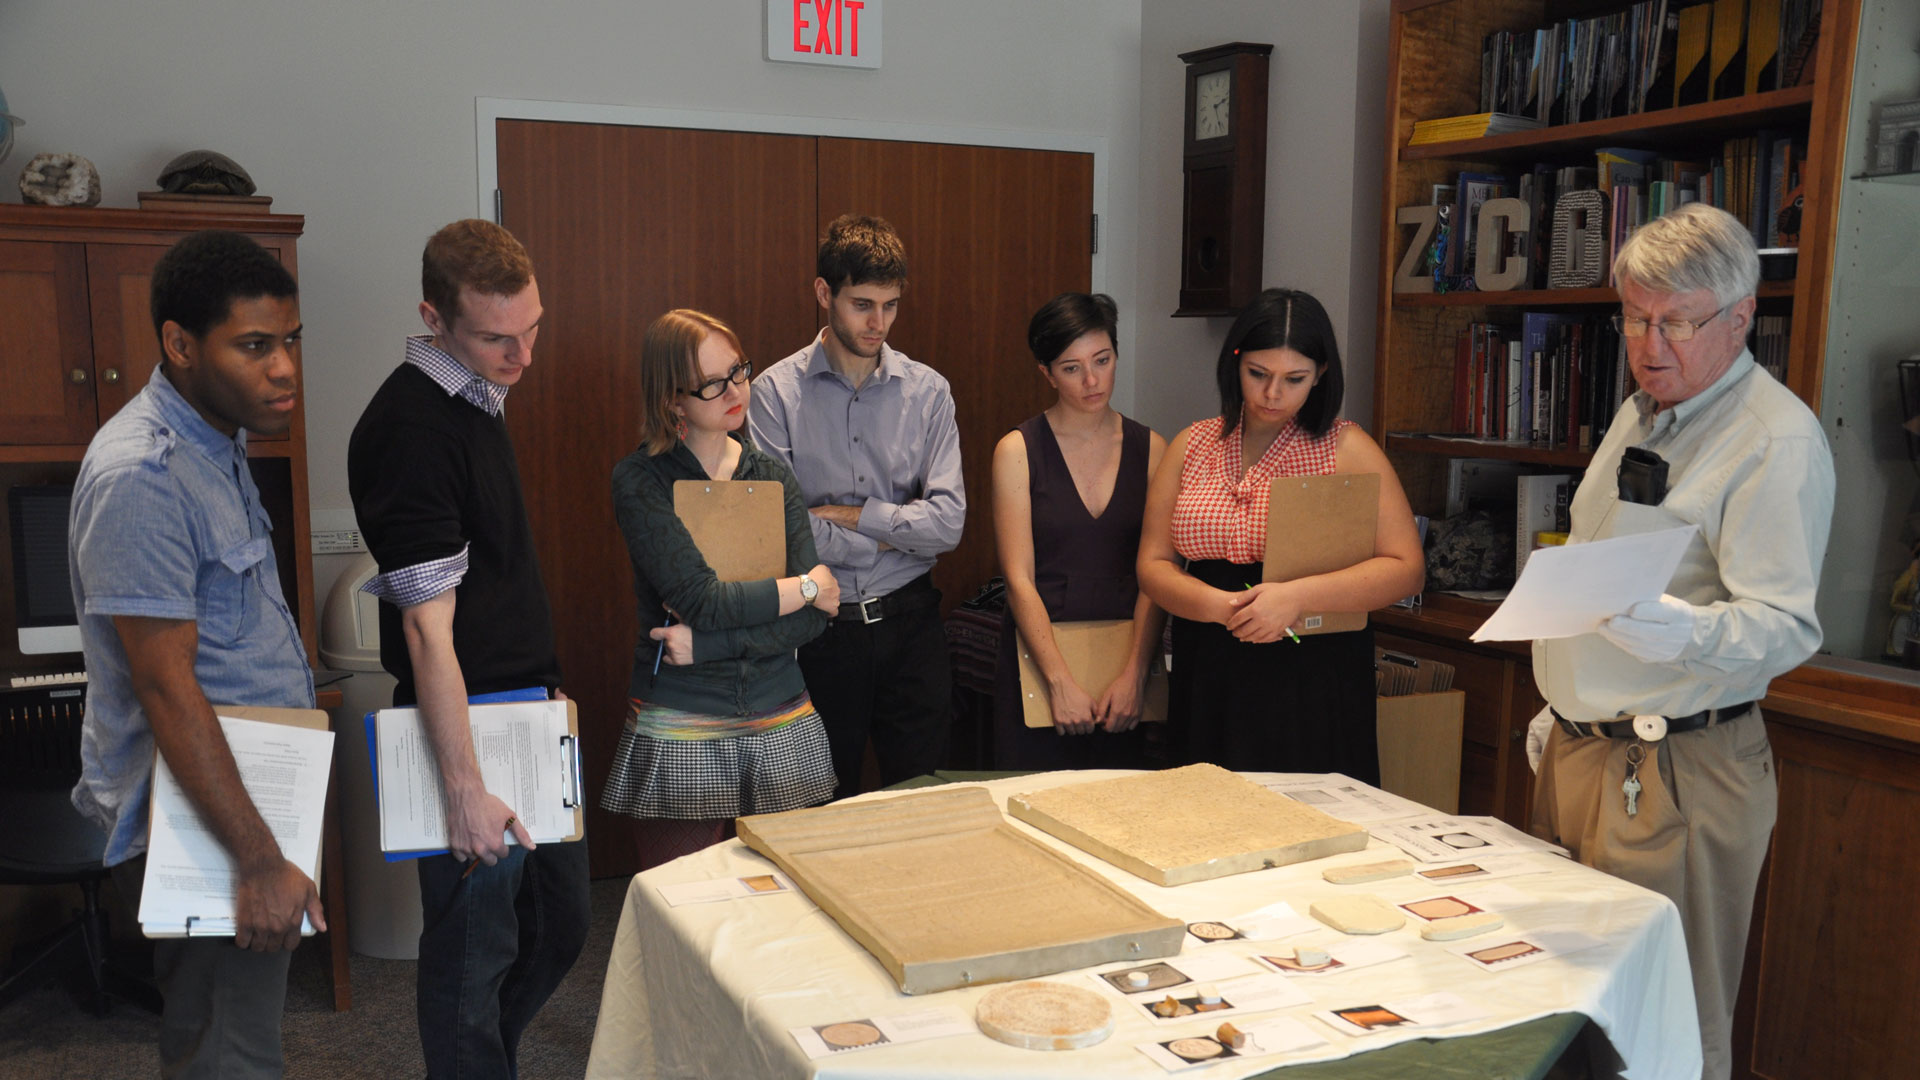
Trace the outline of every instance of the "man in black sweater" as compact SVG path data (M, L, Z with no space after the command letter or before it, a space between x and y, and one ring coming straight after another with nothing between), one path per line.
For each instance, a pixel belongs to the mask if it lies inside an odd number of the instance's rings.
M421 315L430 333L407 339L405 360L374 395L349 440L348 479L359 525L381 573L367 588L380 597L382 664L397 680L394 705L419 707L442 779L450 851L418 863L423 912L417 996L418 1020L429 1077L511 1077L520 1035L579 955L589 918L586 844L579 842L534 846L511 806L483 787L469 727L468 696L534 689L557 695L560 679L549 605L538 568L514 453L502 415L506 394L528 368L542 308L530 258L515 237L496 224L470 219L447 225L429 240L423 258Z

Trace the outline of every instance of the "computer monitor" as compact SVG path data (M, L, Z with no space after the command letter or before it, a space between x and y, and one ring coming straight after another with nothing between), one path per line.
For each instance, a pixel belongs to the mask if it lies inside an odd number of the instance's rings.
M20 653L27 654L76 653L83 649L74 605L68 557L68 525L72 485L18 485L8 490L8 505L11 530L14 595Z

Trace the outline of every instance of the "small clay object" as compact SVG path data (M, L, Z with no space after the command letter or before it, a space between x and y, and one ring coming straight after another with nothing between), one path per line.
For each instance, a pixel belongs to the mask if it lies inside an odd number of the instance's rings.
M1010 984L989 992L978 1002L975 1019L984 1034L1002 1043L1030 1050L1073 1050L1095 1045L1106 1039L1113 1031L1114 1015L1107 998L1091 990L1059 983L1035 980Z
M1294 951L1296 963L1305 968L1316 968L1326 965L1330 960L1330 956L1326 949L1314 946L1297 946Z
M1232 927L1216 921L1203 921L1190 924L1187 930L1195 937L1208 942L1229 940L1239 937L1239 932Z
M1216 1039L1224 1045L1236 1050L1244 1049L1249 1041L1248 1035L1234 1026L1231 1022L1223 1022L1216 1033Z
M1134 970L1126 973L1125 980L1129 987L1140 989L1146 988L1151 980L1149 973L1143 970Z
M1313 902L1308 911L1313 917L1337 930L1347 934L1364 935L1384 934L1398 929L1406 923L1404 914L1390 907L1377 897L1369 894L1332 897Z
M97 205L102 197L99 174L93 163L80 155L68 153L40 153L30 160L20 175L19 188L24 202L38 205L87 207Z
M1168 1050L1189 1063L1208 1060L1220 1056L1224 1051L1224 1046L1215 1040L1203 1037L1186 1037L1170 1041L1167 1045Z
M882 1041L882 1033L871 1024L859 1021L851 1021L828 1025L819 1029L818 1034L831 1048L851 1048L870 1045Z
M1431 941L1448 941L1464 939L1499 928L1503 925L1503 917L1493 912L1482 911L1435 920L1421 929L1421 938Z
M1334 867L1322 871L1323 878L1330 883L1344 885L1366 883L1403 875L1412 869L1413 863L1407 860L1390 860L1380 862Z
M227 156L210 150L201 149L188 151L177 156L165 165L157 181L163 190L170 193L207 194L246 196L254 194L256 185L244 168Z
M1211 1005L1220 1003L1222 996L1220 991L1215 984L1201 984L1196 990L1196 995L1200 1003L1204 1005Z
M1188 1007L1172 996L1170 994L1160 1002L1154 1004L1152 1008L1156 1015L1163 1018L1171 1018L1190 1014L1193 1010Z

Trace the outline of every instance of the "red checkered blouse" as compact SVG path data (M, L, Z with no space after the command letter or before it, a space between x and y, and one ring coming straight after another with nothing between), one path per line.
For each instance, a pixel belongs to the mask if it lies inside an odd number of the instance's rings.
M1340 418L1324 436L1314 438L1290 421L1262 456L1242 477L1241 440L1237 435L1221 440L1222 418L1214 417L1193 423L1188 441L1171 526L1174 548L1189 560L1220 559L1242 564L1263 562L1270 483L1278 477L1331 474L1336 470L1336 439L1351 422Z

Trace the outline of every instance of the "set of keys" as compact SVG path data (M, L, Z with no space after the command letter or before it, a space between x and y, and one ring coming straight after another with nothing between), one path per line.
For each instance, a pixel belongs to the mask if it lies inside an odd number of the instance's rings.
M1643 787L1637 776L1646 755L1646 747L1643 742L1658 742L1667 735L1668 725L1663 715L1636 715L1633 725L1637 738L1628 746L1626 753L1626 776L1621 787L1625 800L1626 813L1630 817L1637 816L1637 799Z

